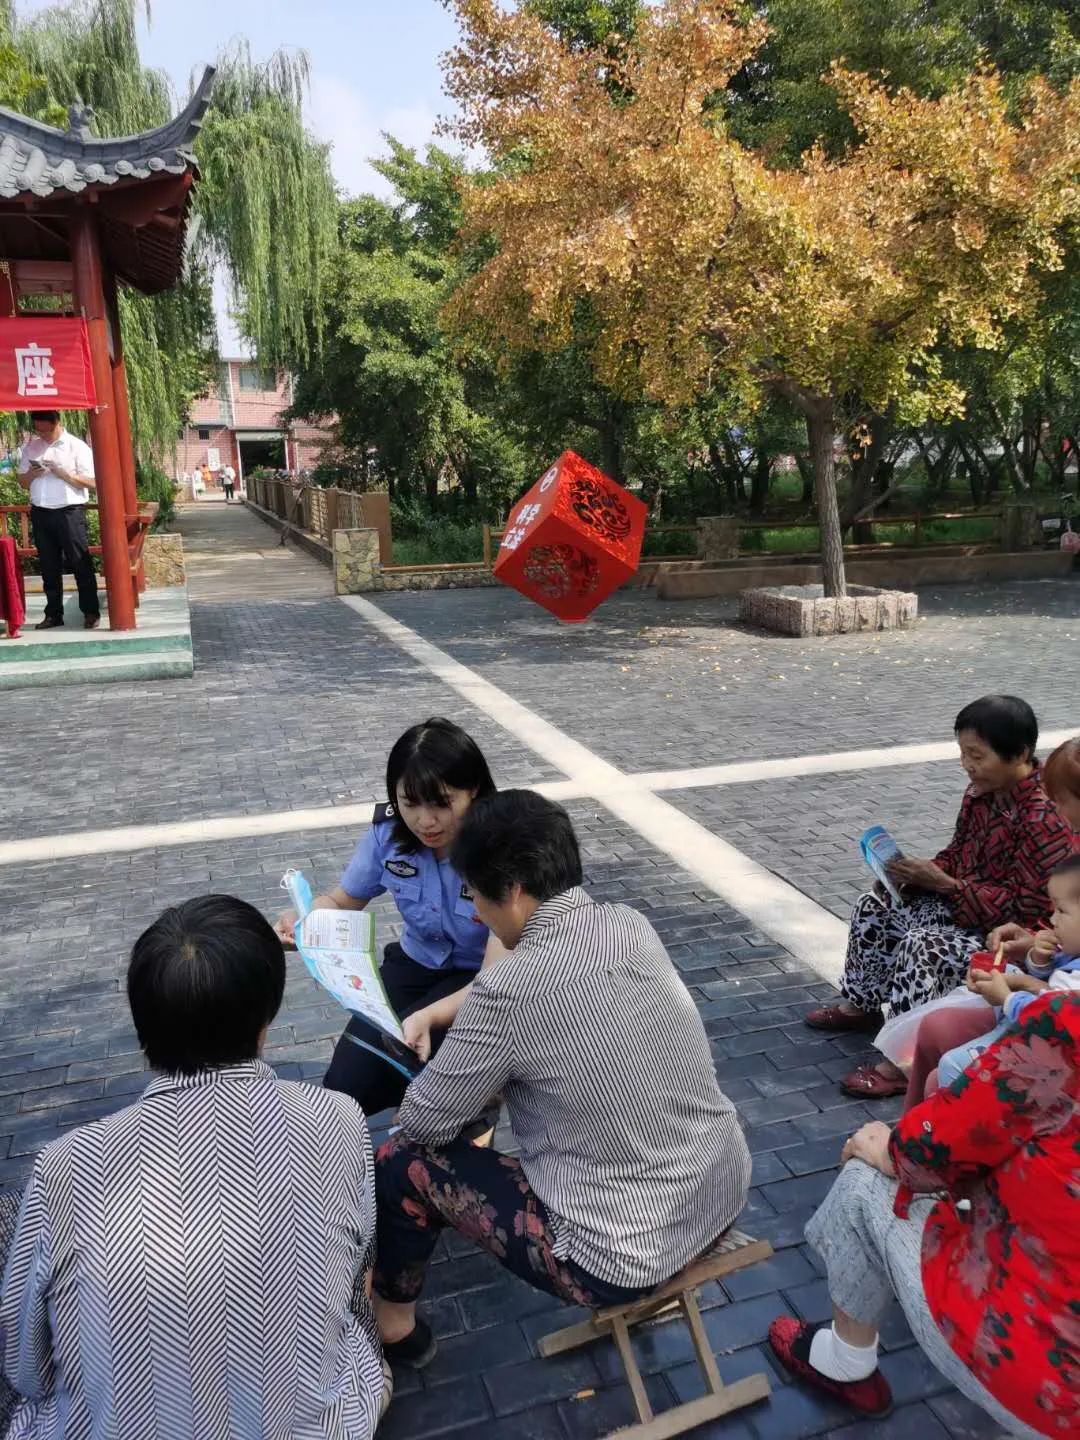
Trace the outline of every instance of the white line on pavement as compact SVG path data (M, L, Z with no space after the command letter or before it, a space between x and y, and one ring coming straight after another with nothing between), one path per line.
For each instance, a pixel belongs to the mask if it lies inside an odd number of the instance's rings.
M842 971L847 925L783 880L656 795L646 790L630 791L624 774L512 697L368 601L356 596L340 597L352 609L444 683L603 802L607 809L716 893L822 977L835 982Z
M839 773L914 764L935 763L950 760L958 761L958 749L952 740L879 748L720 764L692 769L635 773L631 778L635 786L653 790L673 790L719 786L787 778L800 778L820 774ZM1045 753L1080 733L1080 722L1073 728L1046 732L1040 736L1040 749Z

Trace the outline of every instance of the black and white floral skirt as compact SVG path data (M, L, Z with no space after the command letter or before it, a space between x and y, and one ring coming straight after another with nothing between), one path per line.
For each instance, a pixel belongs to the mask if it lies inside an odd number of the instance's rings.
M887 1007L893 1015L953 991L965 979L971 955L984 944L980 932L960 928L954 922L950 908L939 895L916 894L903 906L896 906L889 897L866 892L853 906L845 967L841 987L844 997L863 1011L870 1012Z

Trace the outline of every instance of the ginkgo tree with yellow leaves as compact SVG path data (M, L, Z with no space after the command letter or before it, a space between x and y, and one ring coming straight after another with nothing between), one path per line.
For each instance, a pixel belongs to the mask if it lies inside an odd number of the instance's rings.
M964 392L941 373L939 346L994 348L1004 332L1036 315L1045 278L1062 265L1069 228L1080 216L1080 81L1058 92L1036 77L1010 110L998 75L987 68L938 98L922 98L836 66L829 79L852 118L859 142L836 159L811 149L797 169L778 169L728 134L717 97L765 41L766 27L723 0L666 0L639 12L632 42L596 50L568 46L529 8L506 12L496 0L450 0L461 23L461 42L446 59L447 88L460 107L460 138L488 150L498 174L466 190L464 238L489 242L491 255L451 301L453 322L502 354L567 345L585 315L596 376L614 391L677 407L722 384L751 407L771 393L789 398L805 416L813 463L826 595L846 593L833 449L841 416L895 413L910 424L963 413Z

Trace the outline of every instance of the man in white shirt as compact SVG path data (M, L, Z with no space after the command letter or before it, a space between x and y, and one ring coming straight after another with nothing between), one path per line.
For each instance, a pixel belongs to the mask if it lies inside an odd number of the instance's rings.
M33 538L38 554L46 600L45 618L35 627L41 631L64 625L63 578L65 565L75 576L85 628L94 629L101 623L97 584L87 535L85 509L91 491L97 492L91 447L62 428L58 411L36 411L31 414L34 435L22 448L19 470L20 483L29 490Z
M236 477L236 473L231 464L226 464L221 473L221 479L222 485L225 495L226 503L229 503L234 496L234 488Z

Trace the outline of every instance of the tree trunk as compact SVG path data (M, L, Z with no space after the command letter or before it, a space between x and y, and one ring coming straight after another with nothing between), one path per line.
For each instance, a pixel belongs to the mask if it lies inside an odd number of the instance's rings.
M807 408L807 429L814 474L818 519L820 528L824 591L826 597L846 597L846 584L842 537L836 483L834 446L835 440L835 423L832 401L820 399Z
M796 454L794 458L802 483L802 489L800 503L805 507L809 507L813 499L814 489L814 475L812 463L808 455Z
M983 503L983 477L979 467L979 463L964 441L960 440L958 445L968 473L968 480L973 502L977 507Z
M619 485L624 484L624 463L622 439L622 407L617 404L606 406L606 413L599 427L603 456L605 473Z
M763 447L757 450L751 481L750 510L753 515L760 516L764 511L769 492L771 477L771 459L767 450Z
M875 476L892 432L892 418L887 415L874 414L869 419L869 440L857 457L851 456L852 483L848 514L848 524L868 506L873 496ZM867 523L856 523L853 536L855 543L871 543L873 538L872 526Z

